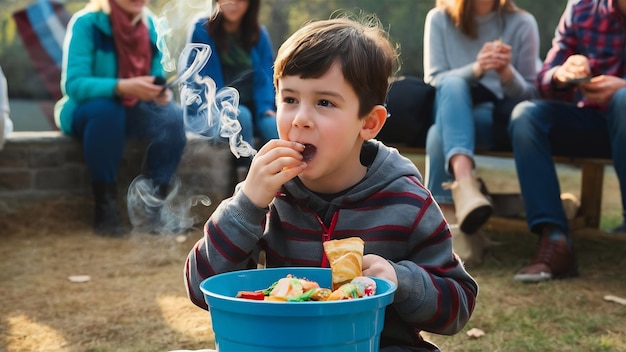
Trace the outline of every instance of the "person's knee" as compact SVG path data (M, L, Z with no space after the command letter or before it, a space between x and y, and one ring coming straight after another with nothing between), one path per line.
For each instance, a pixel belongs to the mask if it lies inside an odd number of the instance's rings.
M608 122L615 131L620 131L619 134L626 134L626 119L623 118L623 112L626 111L626 88L622 88L615 93L611 100L610 105L609 112L607 115Z
M440 130L437 124L432 124L427 133L426 142L426 150L427 154L432 154L430 155L439 154L443 154L442 147L443 143Z
M74 112L74 119L72 127L74 131L77 135L82 136L90 129L95 129L99 131L101 135L123 134L125 129L126 114L124 106L115 100L106 98L96 98L84 102L79 105Z
M510 120L509 125L509 132L512 138L516 134L522 134L527 131L532 124L532 120L537 116L537 106L534 102L530 101L523 101L516 105L512 111Z
M612 98L610 103L613 109L617 111L621 111L623 112L626 108L626 88L622 88L615 92L615 93Z
M123 123L125 120L125 109L123 105L116 100L104 98L98 98L89 100L81 104L77 109L80 113L84 113L90 116L91 119L106 119L113 123L116 122Z
M436 87L436 94L448 94L462 92L468 92L470 88L466 80L460 77L454 76L443 77L437 84Z

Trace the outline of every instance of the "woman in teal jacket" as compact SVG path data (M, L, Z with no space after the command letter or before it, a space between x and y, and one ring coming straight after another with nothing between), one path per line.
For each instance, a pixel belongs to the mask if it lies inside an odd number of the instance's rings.
M273 83L273 65L274 55L270 37L265 27L259 24L258 19L260 0L252 0L218 1L219 10L213 18L204 17L197 21L192 31L190 41L194 43L207 44L212 51L207 63L198 73L203 77L210 77L215 83L217 90L227 87L234 87L239 93L239 113L237 118L241 126L241 136L250 146L254 146L254 136L258 137L263 144L271 139L278 138L275 116L275 93ZM249 157L236 161L238 180L244 179L250 162ZM198 108L208 102L190 104L187 111L190 116L204 115ZM214 137L219 131L212 130L210 137Z
M171 101L172 93L154 81L164 74L160 61L161 55L156 46L157 35L152 15L145 6L145 1L117 0L91 0L84 9L75 14L68 25L63 51L61 87L64 97L55 105L55 121L61 130L82 140L84 157L91 176L95 200L94 228L99 235L123 236L127 231L121 223L117 212L116 187L117 174L127 137L134 137L148 140L149 144L145 158L144 173L152 182L156 196L163 198L181 159L186 140L181 109Z

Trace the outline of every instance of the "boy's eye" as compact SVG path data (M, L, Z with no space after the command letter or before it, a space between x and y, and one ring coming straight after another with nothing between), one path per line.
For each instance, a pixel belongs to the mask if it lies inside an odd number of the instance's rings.
M334 104L327 100L321 100L317 103L321 106L326 107L330 107L334 106Z
M284 102L288 104L292 104L296 102L296 100L294 98L290 97L285 97L283 100Z

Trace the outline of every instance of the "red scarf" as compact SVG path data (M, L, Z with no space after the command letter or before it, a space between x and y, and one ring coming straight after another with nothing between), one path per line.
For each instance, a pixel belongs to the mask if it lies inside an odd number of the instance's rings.
M110 19L112 30L112 34L117 53L118 63L118 78L130 78L140 76L149 75L152 56L151 44L147 28L142 20L133 25L129 16L117 3L116 0L108 0L111 8ZM130 96L122 96L122 104L129 107L133 106L138 102L138 98Z

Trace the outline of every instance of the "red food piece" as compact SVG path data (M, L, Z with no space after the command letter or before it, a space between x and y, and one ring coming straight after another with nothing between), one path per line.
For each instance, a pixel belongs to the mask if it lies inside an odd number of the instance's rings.
M265 296L263 292L247 291L239 291L236 296L238 298L248 299L253 300L264 300Z

